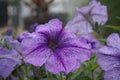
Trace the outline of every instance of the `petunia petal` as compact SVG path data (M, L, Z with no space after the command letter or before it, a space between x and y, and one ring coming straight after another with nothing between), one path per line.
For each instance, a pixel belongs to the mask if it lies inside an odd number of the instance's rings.
M41 25L40 25L36 28L36 32L45 34L45 37L47 33L47 37L49 38L53 37L51 38L55 38L56 35L60 35L59 34L62 29L62 22L60 20L56 19L54 19L50 20L48 23ZM48 36L49 36L50 37L48 37Z
M28 38L24 39L21 43L21 48L23 57L28 54L33 50L38 47L44 45L46 46L46 40L44 36L37 33L36 32L36 36L34 33L35 37Z
M120 65L118 68L114 68L110 70L105 72L104 76L104 80L120 80Z
M43 37L45 36L43 36L39 34L37 34L39 35L33 38L28 38L23 40L21 44L22 50L22 54L25 62L28 63L32 64L36 66L40 66L44 64L49 57L51 52L51 50L47 48L47 46L46 42L47 42L45 38Z
M14 69L15 68L4 65L0 65L0 76L2 76L4 78L8 77Z
M77 69L79 68L80 64L79 63L75 58L75 56L70 55L72 56L68 56L66 53L68 52L65 52L64 48L62 52L62 50L58 51L57 50L55 54L54 52L55 55L50 56L50 59L46 62L45 66L47 70L55 74L62 72L66 73L67 74L70 72L72 72Z
M21 33L18 38L17 38L20 43L23 39L31 37L31 33L30 33L26 31L22 33Z
M100 25L104 25L107 21L108 20L107 7L103 5L101 5L98 3L96 3L96 4L93 8L91 12L91 16L92 16L94 22L96 22Z
M91 51L80 47L72 46L67 46L69 47L65 47L61 49L60 47L60 49L64 51L61 51L61 55L64 56L68 57L69 58L73 58L78 60L76 61L83 62L90 59Z
M46 61L48 59L52 52L51 50L43 47L40 47L36 48L27 55L26 56L25 58L24 56L24 61L27 63L33 64L35 66L42 66Z
M65 29L70 31L74 33L81 34L79 35L86 34L87 34L93 31L92 28L91 24L88 22L86 20L83 16L79 14L79 16L76 16L73 20L69 21L65 27Z
M98 50L99 52L100 53L108 55L115 56L117 57L120 56L120 50L118 48L112 47L107 46L109 47L105 46L104 46Z
M98 53L97 54L97 59L99 64L103 70L107 71L112 69L116 67L120 67L120 58L118 57L107 55L102 54Z
M107 38L107 42L108 46L110 46L120 49L120 44L119 46L120 42L120 38L118 34L117 33L113 33Z
M62 47L71 46L77 46L82 48L91 49L91 44L88 44L86 39L82 37L79 36L79 37L72 33L68 31L63 31L59 37L60 37L59 40L59 45L62 45Z
M5 78L9 76L14 69L14 68L17 64L21 64L21 60L20 62L18 54L15 50L8 51L10 50L5 49L1 48L3 49L0 49L0 75Z

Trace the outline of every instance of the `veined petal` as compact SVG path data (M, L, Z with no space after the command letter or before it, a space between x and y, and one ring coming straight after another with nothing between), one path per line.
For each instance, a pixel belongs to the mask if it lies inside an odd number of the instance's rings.
M70 72L72 72L77 69L78 69L80 65L76 58L75 59L75 54L74 56L70 55L72 56L67 56L68 53L64 51L67 51L63 49L62 51L60 48L60 52L58 49L52 56L51 55L48 61L46 62L45 66L47 70L55 74L62 72L66 73L67 74Z
M66 71L65 70L63 66L63 63L62 63L60 58L58 57L59 56L53 53L46 62L45 65L46 70L55 74L62 72Z
M119 55L120 57L120 50L118 48L112 47L107 46L109 47L105 46L104 46L98 50L98 52L104 54L114 56L118 57Z
M111 70L105 72L104 76L104 80L120 80L120 65L119 67L111 69Z
M24 59L25 62L28 63L33 64L35 66L42 66L48 59L52 52L51 50L45 47L38 47L36 48L27 55L26 56Z
M79 16L77 16L72 20L68 22L66 26L65 25L66 30L68 30L74 33L81 34L79 35L86 34L87 34L93 31L92 28L91 24L87 21L86 20L83 16L79 14Z
M0 65L0 76L2 76L4 78L8 77L14 69L13 66L11 67L4 65Z
M99 64L103 70L107 71L117 67L120 67L120 58L118 57L107 55L101 54L99 53L95 54L97 55L97 59Z
M94 22L96 22L100 25L104 25L107 21L108 20L107 7L103 5L104 6L100 5L97 5L92 9L91 14L92 17Z
M83 48L82 47L74 46L69 46L65 47L60 50L63 50L59 52L61 52L60 55L63 56L70 58L73 58L80 62L83 62L90 59L91 53L91 51Z
M71 46L77 46L82 48L91 49L91 45L86 42L88 41L84 38L79 36L78 38L75 34L71 33L73 32L66 31L64 30L59 37L60 37L59 42L60 47L62 44L62 47Z
M42 34L45 34L45 36L47 36L48 38L51 38L52 37L52 38L55 38L56 37L56 35L58 36L62 29L62 22L59 20L58 19L52 19L52 20L50 20L48 23L42 25L40 25L36 28L36 31L37 33L42 33ZM48 36L49 36L49 37Z
M0 75L5 78L9 76L14 69L14 68L17 64L21 64L21 61L19 60L19 56L17 52L15 50L11 50L11 51L6 49L2 49L4 48L0 49ZM6 54L6 52L7 52L7 53Z
M30 33L26 31L22 33L21 33L17 39L19 39L17 40L21 42L23 39L31 37L31 33Z
M46 47L46 38L42 35L36 33L36 37L31 38L27 38L22 41L21 44L21 48L23 57L27 55L33 50L40 46L41 46L45 45Z
M112 33L107 39L107 45L110 46L120 49L120 38L118 34L116 33Z

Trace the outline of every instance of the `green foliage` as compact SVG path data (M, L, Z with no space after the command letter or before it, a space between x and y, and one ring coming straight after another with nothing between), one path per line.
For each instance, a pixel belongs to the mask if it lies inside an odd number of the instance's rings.
M120 18L119 20L120 16L120 7L119 9L120 5L120 0L114 0L116 1L112 0L100 0L102 4L106 5L108 9L108 11L109 19L107 24L112 25L120 25Z
M100 69L98 63L97 65L97 61L95 55L93 54L90 60L86 62L85 61L82 65L81 63L81 66L76 72L72 73L71 80L100 80L104 77L102 77L103 71Z

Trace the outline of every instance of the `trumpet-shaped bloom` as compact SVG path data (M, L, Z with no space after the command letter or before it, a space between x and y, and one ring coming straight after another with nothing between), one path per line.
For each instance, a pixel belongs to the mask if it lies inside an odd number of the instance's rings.
M71 31L75 33L82 34L88 34L88 33L93 31L92 28L93 26L94 28L96 21L98 24L99 25L104 25L108 19L107 9L106 6L100 4L100 2L96 2L96 0L91 1L87 6L81 8L77 8L76 11L76 15L73 20L69 21L66 26L66 29Z
M90 49L89 44L85 43L84 41L80 41L73 33L67 31L62 28L62 22L57 19L53 19L48 22L48 23L41 25L37 26L36 31L30 34L30 37L27 37L23 39L21 43L22 51L23 51L22 54L25 62L28 63L33 64L35 66L42 66L44 64L47 71L51 72L55 74L62 72L66 73L66 74L75 70L78 68L79 68L80 64L79 62L82 62L88 60L90 57L91 52Z
M100 48L97 54L97 56L98 62L101 67L105 72L104 77L105 80L120 80L120 38L118 34L114 33L110 35L107 39L107 46L102 46L104 47Z

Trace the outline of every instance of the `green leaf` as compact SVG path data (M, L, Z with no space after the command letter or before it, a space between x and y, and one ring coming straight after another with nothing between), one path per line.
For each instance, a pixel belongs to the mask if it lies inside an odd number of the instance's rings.
M104 26L104 27L108 28L113 29L120 32L120 26L115 26L108 25Z
M114 25L120 25L120 21L117 17L119 16L120 18L120 8L119 10L120 4L120 0L114 0L116 1L112 0L100 0L102 4L106 5L108 10L108 15L109 19L107 23L107 24Z

